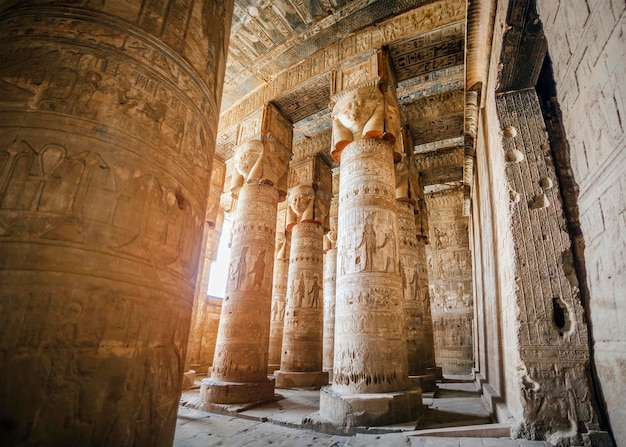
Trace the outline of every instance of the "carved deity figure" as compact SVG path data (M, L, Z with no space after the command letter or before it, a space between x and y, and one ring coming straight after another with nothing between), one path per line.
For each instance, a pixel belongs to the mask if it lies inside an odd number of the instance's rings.
M231 271L231 278L235 280L236 282L234 290L240 290L244 282L247 271L247 263L246 258L248 247L243 247L237 265L235 269Z
M250 273L253 277L253 289L261 288L263 284L264 275L265 271L265 250L260 252Z
M235 152L235 170L232 177L231 184L231 192L238 193L244 183L258 182L273 185L279 189L284 190L289 156L289 152L271 143L265 144L259 140L251 140L244 143L237 148Z
M318 280L318 276L315 276L314 279L312 287L308 294L311 296L310 305L309 307L313 308L317 308L319 305L319 298L320 288Z
M386 257L385 272L389 272L391 267L391 272L395 271L396 245L396 239L393 231L389 231L385 233L384 242L377 248L381 249L386 247Z
M375 230L373 225L374 219L374 212L366 217L366 223L364 227L363 232L362 238L360 244L356 248L361 248L363 245L365 249L365 271L373 271L373 257L376 251L376 243L377 239Z
M303 221L310 221L314 219L314 198L315 192L312 186L303 184L294 187L289 190L288 202L289 206L287 221L288 226L296 224Z
M442 232L439 228L435 227L434 228L435 240L435 244L437 249L442 249L446 248L445 242L444 239L447 235L447 232Z
M300 275L298 281L298 285L296 289L294 286L294 288L296 292L296 297L297 307L302 307L302 303L305 295L306 287L304 276L304 273L300 273ZM295 284L292 284L292 286L295 285ZM294 282L295 283L295 279Z
M308 184L300 184L289 189L289 208L287 218L287 224L288 228L300 222L307 221L312 221L320 223L326 227L328 226L328 218L330 195L322 188L314 187Z

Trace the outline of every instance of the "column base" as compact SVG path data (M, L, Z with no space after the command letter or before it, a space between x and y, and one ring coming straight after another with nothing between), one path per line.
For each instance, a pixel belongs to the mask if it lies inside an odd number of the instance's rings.
M425 411L422 402L422 390L417 387L403 391L384 393L341 395L333 392L332 387L328 386L322 388L320 394L320 415L338 426L347 427L388 425L416 420Z
M437 387L436 382L436 378L435 374L425 374L419 375L409 376L409 382L411 386L416 387L420 387L423 393L436 391Z
M278 370L274 372L277 388L295 388L314 387L318 389L323 386L328 385L329 381L329 376L327 372L320 371L314 372L285 372Z
M444 380L443 379L442 367L440 367L434 366L436 367L431 367L426 369L428 374L434 374L436 379L436 380L440 381Z
M259 382L242 383L238 382L224 382L211 379L203 379L201 382L200 399L205 407L211 404L238 404L268 401L274 399L274 378Z

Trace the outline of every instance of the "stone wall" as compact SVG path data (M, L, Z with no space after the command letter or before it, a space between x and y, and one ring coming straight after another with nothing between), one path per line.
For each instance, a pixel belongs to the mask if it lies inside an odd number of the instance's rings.
M471 271L471 253L469 249L468 228L468 219L462 216L463 194L460 189L426 194L427 208L429 212L429 243L426 247L429 284L435 347L435 357L437 365L443 367L443 374L470 374L473 366L472 334L473 306Z
M626 398L626 387L623 380L626 363L626 302L622 299L626 285L626 220L624 212L626 208L626 139L624 133L624 120L626 116L626 73L623 68L626 63L626 34L624 30L626 7L623 1L585 1L572 8L567 1L539 0L537 6L548 42L548 50L552 59L558 99L563 110L566 135L571 147L571 160L574 177L580 189L578 204L582 232L585 242L586 276L590 293L589 307L596 369L614 435L618 442L626 442L626 407L623 403Z

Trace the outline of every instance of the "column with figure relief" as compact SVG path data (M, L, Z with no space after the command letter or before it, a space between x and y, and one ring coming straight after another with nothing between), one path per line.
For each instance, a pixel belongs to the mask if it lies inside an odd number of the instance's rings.
M202 381L200 397L207 409L212 404L232 404L265 401L274 397L274 381L267 376L275 239L278 201L285 199L288 162L291 156L292 124L272 105L267 105L242 122L235 152L235 171L232 177L231 191L238 196L232 234L230 266L225 298L223 302L211 377Z
M338 246L333 384L321 390L320 415L341 426L382 425L416 419L422 407L420 387L409 388L407 352L402 286L398 264L398 229L393 158L399 159L401 151L399 114L395 91L395 83L387 54L377 50L344 63L331 77L331 99L333 123L333 142L331 155L340 162Z
M424 247L427 233L427 220L423 190L413 158L413 147L408 129L403 127L402 138L404 153L395 167L396 195L399 229L400 253L399 265L405 308L405 327L407 338L408 364L410 380L424 391L435 391L437 376L430 370L435 367L433 329L426 268L426 255Z
M0 315L0 443L4 445L131 445L172 446L188 338L213 159L234 1L206 2L111 0L93 2L68 0L49 1L0 1L0 282L1 310Z
M287 221L287 229L291 231L291 247L289 263L286 312L285 316L280 370L275 371L276 386L281 388L300 387L319 387L328 383L328 373L322 371L323 311L323 238L329 224L328 216L331 188L331 169L319 155L292 163L292 172L297 172L291 177L298 183L290 187Z
M333 175L332 188L333 194L330 204L330 229L325 238L324 243L324 325L323 348L323 371L329 372L329 380L332 381L334 350L335 322L335 307L337 256L337 248L336 250L337 236L338 206L339 177L339 167L333 169Z

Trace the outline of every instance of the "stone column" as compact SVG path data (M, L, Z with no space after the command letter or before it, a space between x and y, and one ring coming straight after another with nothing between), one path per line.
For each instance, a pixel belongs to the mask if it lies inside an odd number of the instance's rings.
M211 173L233 1L199 3L120 1L92 2L27 0L2 2L0 9L0 274L2 305L0 316L0 437L6 445L172 445L196 280L198 255Z
M324 313L323 358L323 371L329 372L329 380L332 381L332 376L334 353L335 319L337 255L336 243L337 239L338 207L339 171L339 167L333 170L333 180L332 184L333 194L330 205L330 230L326 236L325 240L324 271Z
M253 137L249 140L240 141L235 153L236 161L236 170L232 178L232 190L238 197L232 233L230 269L226 293L223 303L211 378L202 380L201 399L208 409L211 404L256 402L274 398L274 381L267 377L272 288L273 264L278 201L284 196L292 133L291 123L272 105L267 105L245 122L239 137ZM258 129L258 134L250 135L251 129Z
M428 369L435 366L433 333L426 268L425 239L423 235L423 227L426 221L425 210L420 210L417 204L424 202L423 192L412 156L413 149L408 131L403 128L403 138L405 154L395 167L396 181L396 196L398 211L400 254L399 266L403 289L405 308L405 327L407 335L409 374L414 382L425 390L432 391L436 386L436 376L428 374ZM416 228L418 222L421 230Z
M421 389L409 390L407 353L402 286L398 265L398 228L395 195L394 165L395 139L400 130L395 97L395 87L384 53L378 52L366 60L360 59L352 66L346 66L336 73L331 88L333 95L333 156L341 162L341 178L339 198L338 254L336 305L336 323L333 386L321 389L320 415L341 426L380 425L416 419L421 406ZM363 84L351 85L351 79L363 80Z
M288 279L289 263L289 242L285 232L277 232L275 257L274 262L274 270L272 284L272 304L269 345L268 364L268 374L272 374L280 367L282 348L284 320L286 308L286 299ZM281 218L279 213L278 225L283 228L285 223L284 211Z
M194 385L195 373L201 369L203 374L213 358L202 355L202 341L204 337L205 325L205 316L208 303L207 291L209 282L211 264L216 258L221 235L224 218L224 213L219 209L220 197L223 191L226 167L224 162L215 158L213 165L209 194L207 205L198 271L195 294L185 366L185 378L183 382L183 387Z
M325 228L328 228L328 214L331 176L330 169L320 158L316 157L292 164L293 178L306 182L293 186L289 192L288 227L291 231L291 246L288 277L287 298L280 370L275 371L276 386L281 388L298 387L319 387L328 383L328 374L322 371L323 311L323 241Z

